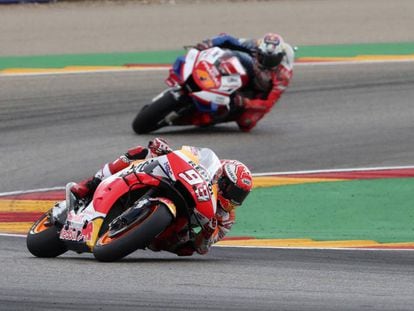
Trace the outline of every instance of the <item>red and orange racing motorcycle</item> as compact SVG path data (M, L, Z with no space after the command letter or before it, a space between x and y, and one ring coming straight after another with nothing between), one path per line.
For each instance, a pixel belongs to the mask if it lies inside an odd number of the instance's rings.
M133 120L132 127L137 134L147 133L169 125L186 125L207 126L219 123L235 121L241 110L231 104L235 93L247 85L249 81L246 65L253 62L247 54L229 50L224 50L218 47L214 47L203 51L193 48L189 49L186 55L177 59L170 70L166 83L170 87L153 99L151 103L144 106Z
M87 201L78 199L70 192L71 182L66 186L66 200L58 203L33 224L27 236L27 247L32 254L38 257L56 257L70 250L80 253L85 252L92 252L99 261L116 261L139 249L144 249L165 240L171 241L173 237L183 236L183 232L188 233L190 243L196 231L215 216L217 197L217 176L221 169L220 160L211 149L183 146L181 149L162 156L143 161L137 161L125 169L102 181L91 198Z

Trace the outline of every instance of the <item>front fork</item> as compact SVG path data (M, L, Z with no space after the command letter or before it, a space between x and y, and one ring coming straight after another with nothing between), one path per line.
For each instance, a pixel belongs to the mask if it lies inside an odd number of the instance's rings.
M65 200L56 203L51 212L50 216L52 223L57 224L62 226L65 224L69 211L73 209L76 211L85 207L87 202L81 199L78 200L71 190L76 183L72 182L66 184L65 191Z
M194 107L193 103L186 99L182 87L178 85L168 89L168 90L175 100L179 105L179 106L184 105L180 109L171 111L170 113L166 115L162 121L161 122L165 123L162 125L173 125L176 120L177 120L183 116L190 113L194 108Z

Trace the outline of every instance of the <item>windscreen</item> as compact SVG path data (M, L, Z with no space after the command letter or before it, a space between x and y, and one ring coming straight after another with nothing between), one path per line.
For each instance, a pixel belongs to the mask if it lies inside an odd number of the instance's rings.
M200 148L199 151L199 157L200 161L199 163L207 170L211 182L214 182L214 178L215 178L217 173L221 168L221 163L218 157L217 156L211 149L207 148Z

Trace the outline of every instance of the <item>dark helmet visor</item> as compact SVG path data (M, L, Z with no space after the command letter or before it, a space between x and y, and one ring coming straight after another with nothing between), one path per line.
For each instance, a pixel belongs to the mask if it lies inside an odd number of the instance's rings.
M227 177L223 177L219 182L219 188L221 189L223 197L229 200L232 204L237 205L241 205L249 193L251 191L247 191L242 189L238 187L230 181Z
M258 52L258 60L259 64L265 68L267 68L269 69L277 67L281 62L283 58L284 54L282 53L274 54L276 55L272 54L271 55Z

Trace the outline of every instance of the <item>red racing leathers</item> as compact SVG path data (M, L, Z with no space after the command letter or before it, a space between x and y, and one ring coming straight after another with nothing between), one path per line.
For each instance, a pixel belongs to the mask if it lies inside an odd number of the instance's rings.
M258 40L237 38L226 34L222 34L211 39L204 40L195 47L201 50L216 46L226 49L237 51L238 57L241 62L246 69L250 80L248 86L238 92L234 99L234 105L243 111L237 115L235 120L242 131L250 131L264 115L268 113L279 99L288 86L293 74L294 52L293 48L287 43L283 41L283 49L284 55L280 64L274 69L266 69L261 67L254 56L258 46Z
M293 73L292 74L292 69L285 68L282 63L275 71L262 71L257 73L256 77L257 82L262 83L264 87L271 87L270 92L259 93L255 94L252 98L242 97L242 105L244 109L243 111L236 121L239 127L244 131L250 131L264 115L268 113L280 98L283 93L288 86Z

